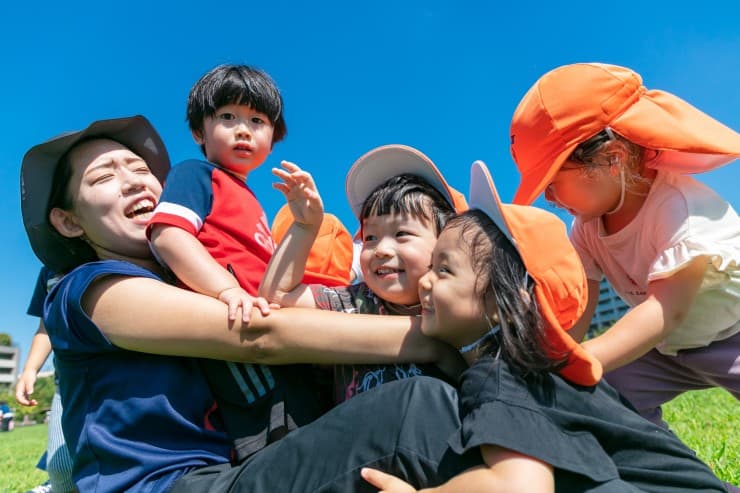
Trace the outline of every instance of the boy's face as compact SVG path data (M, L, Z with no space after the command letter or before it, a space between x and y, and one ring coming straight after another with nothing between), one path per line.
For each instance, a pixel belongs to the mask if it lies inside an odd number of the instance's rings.
M427 272L431 254L436 242L436 235L432 223L407 214L390 214L381 216L369 216L363 220L363 244L360 256L360 265L365 281L370 289L382 299L396 304L411 305L419 302L418 287L419 278Z
M193 137L198 144L205 146L206 158L242 179L246 179L247 175L263 163L271 151L274 127L267 116L245 105L231 104L218 108L214 115L204 119L202 135L193 131Z

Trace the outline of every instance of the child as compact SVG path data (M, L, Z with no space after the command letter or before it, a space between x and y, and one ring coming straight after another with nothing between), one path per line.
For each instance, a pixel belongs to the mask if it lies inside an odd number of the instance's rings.
M437 235L448 218L466 207L464 198L448 185L431 160L418 150L403 145L389 145L372 149L354 163L347 176L347 192L350 203L361 224L362 250L359 258L364 282L347 286L331 288L320 284L300 284L305 266L308 249L312 244L323 215L322 202L310 175L293 164L283 164L284 169L272 171L284 181L274 186L285 194L295 219L268 266L260 291L268 300L286 306L316 307L327 310L374 314L418 315L420 311L417 285L419 277L425 272ZM334 369L334 401L339 404L353 396L387 382L423 374L444 377L435 365L397 364L393 365L336 365Z
M577 321L586 303L586 279L577 255L567 237L563 223L556 216L534 207L502 205L486 167L475 162L471 174L470 211L450 220L438 238L429 272L419 280L423 332L457 347L475 346L464 355L471 366L463 375L460 387L461 428L448 441L457 454L478 448L485 464L465 471L433 491L621 492L630 491L674 492L726 491L707 467L671 433L656 426L631 411L609 385L600 381L600 364L573 341L565 331ZM376 470L362 469L362 476L384 492L408 492L417 490L400 480Z
M56 275L44 265L39 273L27 311L28 315L39 318L38 327L33 339L23 370L19 376L16 386L16 401L23 406L35 406L39 403L32 397L38 374L52 351L51 341L43 322L43 309L44 301L49 290L61 279L62 275ZM76 490L72 477L72 458L64 439L61 422L62 414L62 406L59 390L58 372L55 371L55 386L48 421L47 448L37 466L40 469L47 471L49 478L47 482L32 489L31 492L40 493L51 491L64 493Z
M570 236L582 259L589 281L589 305L576 333L582 338L598 301L598 282L604 274L621 297L633 308L609 330L583 344L608 370L607 379L633 403L642 415L662 425L660 405L687 390L721 386L740 399L740 219L729 204L706 186L680 173L704 171L727 163L740 156L740 135L668 92L644 89L639 75L626 68L601 64L576 64L558 68L543 76L520 102L511 124L511 151L523 177L514 201L528 205L544 191L547 199L575 216Z
M166 185L148 228L148 232L155 255L190 289L217 298L229 305L229 319L234 320L240 307L245 322L254 304L265 314L270 310L265 300L256 297L258 286L274 247L264 210L246 183L249 173L262 164L276 143L286 134L281 94L267 73L245 65L220 65L206 73L193 87L188 98L187 117L192 134L208 161L188 160L173 167L166 180ZM294 429L315 419L320 411L308 375L300 365L272 366L205 360L201 363L218 406L224 427L234 443L237 459L242 460Z

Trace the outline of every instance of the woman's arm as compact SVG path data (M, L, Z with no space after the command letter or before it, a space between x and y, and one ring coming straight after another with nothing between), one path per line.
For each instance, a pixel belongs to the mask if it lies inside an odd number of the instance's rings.
M277 364L300 363L346 363L431 362L437 360L444 344L421 335L417 317L408 317L350 314L311 309L289 308L274 310L266 317L253 308L249 324L239 319L229 322L224 304L212 298L174 287L153 279L137 277L106 276L91 284L82 300L83 309L113 344L122 348L148 353L199 357L256 363Z
M647 353L682 323L701 285L707 265L707 257L697 257L680 270L668 278L653 281L648 284L647 299L628 312L608 330L601 335L583 343L583 347L596 357L601 362L605 372L621 367Z
M485 445L480 448L486 466L473 467L461 473L439 487L417 490L407 483L393 476L374 469L365 468L361 471L362 477L385 493L411 493L417 491L431 493L455 493L459 492L474 493L478 492L485 493L551 493L555 491L552 466L536 459L498 446Z
M25 406L35 406L37 401L31 398L38 373L44 364L52 350L51 342L42 320L39 320L39 324L33 339L25 365L17 383L15 396L18 403Z

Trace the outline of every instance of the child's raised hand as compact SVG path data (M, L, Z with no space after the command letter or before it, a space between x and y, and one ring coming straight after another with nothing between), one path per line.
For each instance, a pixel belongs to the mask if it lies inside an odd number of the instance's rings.
M225 289L218 294L218 299L228 305L228 317L230 321L235 321L238 307L242 307L242 318L244 323L248 323L250 318L251 309L256 306L262 315L269 315L271 306L265 298L259 297L253 297L246 292L243 288L237 286Z
M371 484L379 489L379 493L415 493L417 490L404 481L394 476L376 469L368 468L361 468L361 476Z
M287 161L282 161L281 165L283 169L273 168L272 173L283 181L273 184L274 188L282 192L286 197L295 221L299 223L314 225L319 225L323 219L323 204L311 174L303 170L295 164Z

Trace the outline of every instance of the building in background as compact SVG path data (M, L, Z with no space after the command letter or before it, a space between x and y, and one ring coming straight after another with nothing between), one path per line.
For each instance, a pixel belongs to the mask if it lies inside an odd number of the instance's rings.
M600 283L599 296L599 300L588 331L589 336L601 333L612 325L619 319L629 310L629 306L622 300L605 278Z
M0 385L8 384L12 387L16 384L19 359L19 350L17 347L7 346L0 346Z

